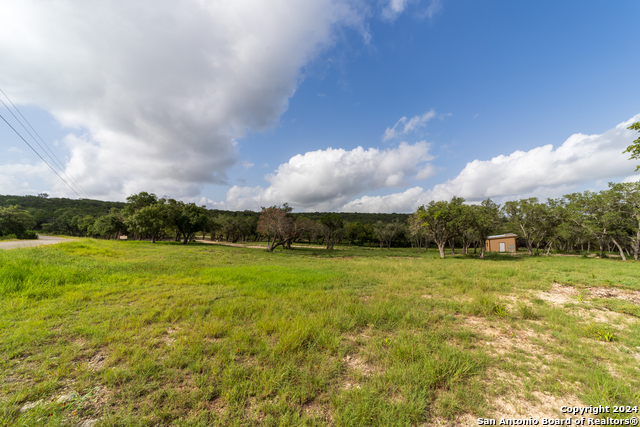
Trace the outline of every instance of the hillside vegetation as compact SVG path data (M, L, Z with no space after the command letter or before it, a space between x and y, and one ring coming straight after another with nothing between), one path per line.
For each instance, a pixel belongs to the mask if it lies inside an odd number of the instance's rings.
M360 248L264 250L195 243L190 245L82 239L73 243L0 252L0 426L19 425L174 426L323 426L472 425L477 417L526 416L568 417L558 411L562 405L637 405L640 400L640 285L636 263L581 257L532 257L488 254L486 260L458 255L442 259L432 250Z

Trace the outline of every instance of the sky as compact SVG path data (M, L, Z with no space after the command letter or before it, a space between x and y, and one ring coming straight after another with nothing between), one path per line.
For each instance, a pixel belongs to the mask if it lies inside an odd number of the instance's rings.
M0 83L1 115L26 141L0 119L0 194L26 195L47 192L50 196L124 201L130 194L145 191L219 209L242 210L289 203L296 211L409 212L430 201L460 196L473 204L489 197L499 203L525 197L559 197L570 192L607 189L607 183L638 180L640 175L624 150L639 134L625 128L640 119L640 57L638 53L640 1L538 1L534 2L430 0L181 0L99 0L78 1L0 0ZM33 129L26 124L10 103L14 103ZM51 166L29 148L27 141ZM22 119L25 129L12 115Z

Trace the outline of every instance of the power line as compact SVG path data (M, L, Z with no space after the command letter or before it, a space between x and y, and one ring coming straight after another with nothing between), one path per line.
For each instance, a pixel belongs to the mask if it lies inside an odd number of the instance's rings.
M79 188L81 192L83 192L86 198L91 198L84 189L66 169L62 166L62 162L55 154L44 140L21 112L1 88L0 87L0 92L4 95L18 113L43 143L45 147L44 148L25 126L22 122L0 98L0 101L5 107L38 145L55 165L59 168L60 172L62 173ZM46 152L48 148L49 153Z
M27 141L0 113L0 118L2 118L9 127L28 145L41 160L45 162L50 169L73 191L80 199L84 198L60 176L55 170Z
M9 108L2 100L1 98L0 101L7 109L12 115L21 125L25 130L44 152L50 159L55 165L57 165L61 173L63 173L69 180L69 176L66 174L61 166L55 162L53 158L47 152L44 148L35 138L24 125ZM53 167L47 163L52 170L53 170ZM35 150L31 145L30 147L34 150ZM21 138L23 137L20 134ZM80 196L81 198L83 197L81 196Z

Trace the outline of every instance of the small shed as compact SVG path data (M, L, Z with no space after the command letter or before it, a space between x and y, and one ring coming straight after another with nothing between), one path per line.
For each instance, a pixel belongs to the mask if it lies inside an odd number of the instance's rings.
M506 233L508 234L489 236L486 241L486 252L510 252L514 253L517 251L516 240L516 235L512 233Z

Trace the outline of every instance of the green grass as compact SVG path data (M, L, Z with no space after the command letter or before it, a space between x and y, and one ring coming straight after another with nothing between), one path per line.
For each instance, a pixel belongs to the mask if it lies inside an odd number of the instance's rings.
M640 380L637 362L640 334L638 305L626 300L578 298L557 306L539 296L557 282L583 290L592 286L611 286L640 291L637 263L574 257L526 257L489 254L484 262L468 255L439 259L434 251L346 247L332 251L310 248L274 252L214 245L85 240L77 242L0 252L0 426L75 425L86 419L99 419L98 426L122 425L233 426L266 425L411 426L471 413L475 418L492 416L494 397L541 391L560 396L573 393L587 405L613 404L638 405ZM626 323L597 322L583 317L584 311L602 313L627 319ZM496 371L517 382L496 381ZM496 353L488 343L504 347L506 351Z

